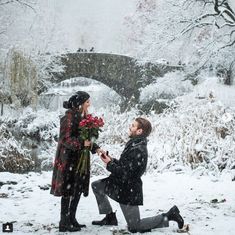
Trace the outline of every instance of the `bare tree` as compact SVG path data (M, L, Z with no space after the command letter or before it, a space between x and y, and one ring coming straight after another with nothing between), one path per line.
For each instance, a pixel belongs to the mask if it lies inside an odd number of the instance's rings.
M16 4L16 8L18 4L19 7L25 7L29 8L35 12L36 12L34 8L35 0L0 0L0 11L2 12L7 11L6 7L11 5ZM6 32L8 27L12 24L12 20L10 16L7 14L1 14L0 19L0 35L5 33Z
M30 8L35 11L32 5L34 2L30 0L31 1L21 0L0 0L0 6L3 6L8 4L12 4L14 3L22 5Z
M199 16L196 18L185 21L183 21L188 23L188 24L181 33L184 34L196 28L201 28L207 26L213 26L219 28L217 29L222 29L226 28L227 33L226 36L229 36L229 42L228 42L219 49L222 49L235 44L235 14L231 7L229 5L227 0L217 0L213 1L207 0L195 0L196 3L198 3L205 8L209 5L210 13L203 14ZM192 1L186 0L184 4L192 4Z
M139 0L135 13L126 19L126 23L129 30L130 52L139 58L143 58L148 60L157 61L162 58L170 61L170 63L185 63L188 69L189 77L194 78L202 69L217 70L218 65L224 67L228 70L231 69L235 56L235 22L234 5L230 5L232 0L167 0L163 1Z
M207 55L195 72L197 73L201 69L206 65L207 65L209 60L215 55L220 53L230 54L230 58L225 58L228 60L228 64L227 69L231 69L235 59L235 13L227 0L195 0L193 1L189 0L185 0L183 5L186 9L190 9L193 7L200 7L202 10L202 14L196 17L188 19L182 20L181 23L187 24L181 32L182 35L189 34L196 30L200 29L202 33L201 36L203 37L203 33L210 31L210 40L203 44L204 49L204 53L207 53ZM209 47L214 48L210 52L206 51ZM230 80L232 78L227 78Z

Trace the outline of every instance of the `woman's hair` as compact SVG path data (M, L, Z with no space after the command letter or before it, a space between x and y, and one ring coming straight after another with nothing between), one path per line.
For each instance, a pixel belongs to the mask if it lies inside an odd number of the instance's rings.
M68 101L64 101L63 104L63 106L65 109L80 108L84 102L86 102L90 97L90 95L86 92L82 91L78 91L74 94L76 95L71 96Z
M146 137L148 137L150 134L152 130L152 126L150 122L147 119L140 117L136 118L135 120L138 124L138 129L142 129L143 131L142 135Z
M64 101L63 104L63 108L68 109L72 108L72 106L71 108L68 101Z

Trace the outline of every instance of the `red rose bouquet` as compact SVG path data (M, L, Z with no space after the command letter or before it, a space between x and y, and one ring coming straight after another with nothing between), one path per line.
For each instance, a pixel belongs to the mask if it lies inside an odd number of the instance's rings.
M104 123L104 122L102 118L94 117L90 114L88 114L85 119L84 119L79 123L80 135L83 140L92 140L97 139L101 130L100 128L103 127ZM88 173L90 160L90 147L83 147L85 148L81 150L81 155L77 168L77 172L80 172L80 175Z

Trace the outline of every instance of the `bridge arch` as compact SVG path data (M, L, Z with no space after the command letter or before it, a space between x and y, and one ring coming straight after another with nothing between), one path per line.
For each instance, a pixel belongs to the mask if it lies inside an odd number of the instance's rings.
M64 69L63 72L50 72L53 82L58 83L70 78L75 77L85 77L93 79L102 83L106 85L111 88L127 100L133 100L138 102L140 94L140 88L150 84L153 80L153 78L157 76L162 77L165 73L182 68L178 66L174 66L159 64L155 64L149 63L141 64L135 59L127 56L114 54L100 53L67 53L69 54L64 54L59 58Z

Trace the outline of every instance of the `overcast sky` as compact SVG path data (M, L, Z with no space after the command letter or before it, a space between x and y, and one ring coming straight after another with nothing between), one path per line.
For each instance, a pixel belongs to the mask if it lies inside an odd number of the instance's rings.
M6 33L0 37L1 43L5 47L20 45L22 47L43 51L60 51L67 47L70 50L76 50L80 47L89 49L93 46L97 52L106 52L121 53L125 44L124 35L126 29L124 23L125 17L132 15L135 11L137 0L62 0L41 0L33 5L34 11L30 8L17 4L6 4L3 9L0 9L8 24Z
M123 33L124 27L123 23L124 21L124 17L134 13L135 10L136 0L98 0L69 0L64 1L56 1L55 7L60 13L58 17L58 23L57 27L64 31L69 48L83 47L88 48L94 46L98 50L102 50L105 48L107 51L118 50L123 46L120 43Z

